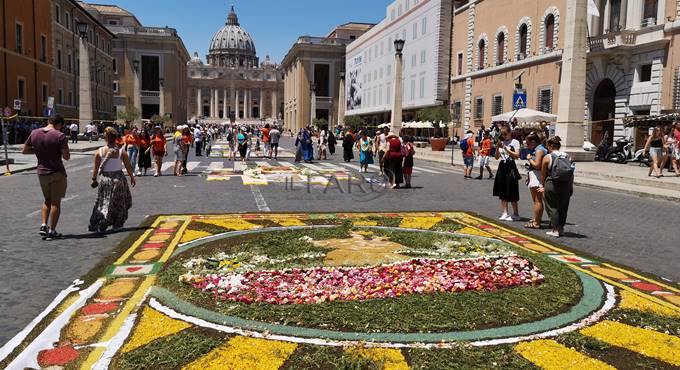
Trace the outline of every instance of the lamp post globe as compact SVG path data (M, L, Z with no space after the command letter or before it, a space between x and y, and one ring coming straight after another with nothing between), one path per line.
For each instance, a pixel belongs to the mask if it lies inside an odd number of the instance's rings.
M82 22L76 22L76 25L77 31L80 37L84 39L87 39L89 27L88 23Z
M401 54L403 50L405 44L405 40L401 39L396 39L394 42L395 50L397 54Z

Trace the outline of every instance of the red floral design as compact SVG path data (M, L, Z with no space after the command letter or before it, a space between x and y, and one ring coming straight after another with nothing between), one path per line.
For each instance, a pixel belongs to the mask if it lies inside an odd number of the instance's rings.
M45 367L57 365L65 365L75 360L79 356L79 352L71 346L64 346L66 347L61 347L45 350L39 352L37 358L38 363L41 367Z
M369 267L345 267L341 268L319 267L308 269L292 269L280 271L254 271L239 275L210 275L192 280L194 287L213 294L216 299L247 303L260 302L274 304L311 304L332 301L358 301L391 298L412 294L422 294L442 292L460 292L474 290L494 291L499 289L523 285L538 284L544 280L537 267L525 259L517 256L495 258L480 258L454 261L446 260L415 259L394 264Z

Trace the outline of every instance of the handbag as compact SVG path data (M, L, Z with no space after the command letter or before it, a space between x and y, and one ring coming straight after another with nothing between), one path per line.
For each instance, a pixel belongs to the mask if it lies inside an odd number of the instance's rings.
M108 161L110 158L110 150L109 150L102 161L99 166L92 182L90 186L94 189L98 187L98 179L101 173L104 166Z
M514 161L512 161L512 166L510 169L510 178L515 181L519 181L522 178L520 174Z

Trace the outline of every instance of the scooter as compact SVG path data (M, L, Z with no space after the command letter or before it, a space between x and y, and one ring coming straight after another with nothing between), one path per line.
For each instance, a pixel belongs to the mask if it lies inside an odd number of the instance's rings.
M631 154L631 150L632 144L628 139L622 138L616 141L616 146L614 147L610 146L604 139L598 148L595 159L599 161L608 162L613 162L621 164L626 164Z
M651 167L651 159L649 155L649 152L647 152L643 149L639 149L641 150L636 151L634 155L633 154L632 162L637 163L641 166Z

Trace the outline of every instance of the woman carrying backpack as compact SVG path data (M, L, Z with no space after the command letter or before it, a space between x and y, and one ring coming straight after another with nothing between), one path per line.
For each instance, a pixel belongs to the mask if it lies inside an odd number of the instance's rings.
M549 217L552 230L547 232L548 236L559 237L563 234L566 223L570 200L573 193L573 168L569 156L565 153L560 151L561 145L561 140L559 136L555 136L547 141L548 155L544 156L542 161L541 170L542 176L541 185L537 191L544 193L547 213Z

